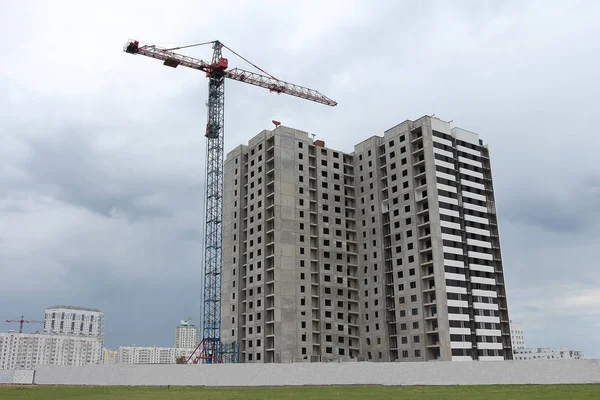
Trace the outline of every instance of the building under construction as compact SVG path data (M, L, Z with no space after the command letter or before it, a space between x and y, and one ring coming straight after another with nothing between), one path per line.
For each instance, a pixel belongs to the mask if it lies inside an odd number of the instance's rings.
M312 141L307 133L282 126L261 133L229 153L226 160L223 222L222 341L241 344L241 362L282 362L362 359L371 361L500 360L513 358L489 154L478 135L428 115L415 121L407 121L355 145L352 154L328 148L322 141Z

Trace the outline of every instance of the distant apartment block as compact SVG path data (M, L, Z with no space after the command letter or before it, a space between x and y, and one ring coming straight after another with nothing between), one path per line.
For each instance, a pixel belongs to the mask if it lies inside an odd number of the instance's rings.
M118 363L123 364L175 364L177 358L184 356L187 357L193 353L194 348L188 349L180 348L164 347L150 346L146 347L134 346L120 346L118 353Z
M35 333L34 334L10 332L8 333L0 333L0 369L32 369L39 365L68 365L81 366L91 364L97 364L101 363L102 348L100 342L97 338Z
M103 345L104 339L104 315L101 310L92 308L73 306L62 306L52 306L47 308L45 313L44 332L54 334L62 334L93 337L98 338Z
M0 333L0 369L12 369L33 368L37 365L78 365L97 364L102 362L103 356L104 326L104 316L101 310L83 307L67 306L51 306L46 309L43 333L23 334L14 332Z
M224 218L223 223L222 340L240 342L242 362L281 362L362 359L373 361L500 360L513 358L494 197L488 149L477 135L428 116L415 121L406 121L386 131L383 137L373 136L354 146L352 154L327 148L322 141L312 141L307 133L279 125L274 131L264 131L228 154L225 164Z
M515 349L513 353L514 355L514 360L560 360L581 359L585 356L582 351L572 350L566 347L561 347L560 349L546 348L523 348Z
M174 347L177 348L193 349L198 345L199 341L198 334L198 328L191 324L191 320L182 320L180 325L175 329L175 336Z

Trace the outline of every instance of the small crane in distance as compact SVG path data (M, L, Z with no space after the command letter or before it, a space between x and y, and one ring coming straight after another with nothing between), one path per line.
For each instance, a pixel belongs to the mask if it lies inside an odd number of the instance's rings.
M36 320L24 320L24 316L22 316L20 320L6 320L6 322L11 323L20 323L20 326L19 333L23 333L23 327L25 323L39 323L44 324L44 321Z
M336 106L337 102L312 89L280 80L271 75L231 49L218 40L172 48L162 48L155 45L142 45L136 40L129 40L123 47L124 52L134 55L138 54L163 61L163 65L174 68L178 65L205 72L209 80L208 101L208 115L205 135L207 139L206 158L205 225L204 262L202 266L202 274L204 279L202 340L186 361L187 362L200 350L199 354L193 362L210 363L222 363L227 356L229 362L239 362L239 346L234 343L226 345L222 343L220 334L221 314L222 225L223 199L223 187L224 173L223 169L224 149L224 88L225 78L261 87L278 94L282 93L330 106ZM210 62L175 53L173 50L212 44L213 54ZM261 71L264 75L238 68L228 69L228 59L221 56L223 47Z

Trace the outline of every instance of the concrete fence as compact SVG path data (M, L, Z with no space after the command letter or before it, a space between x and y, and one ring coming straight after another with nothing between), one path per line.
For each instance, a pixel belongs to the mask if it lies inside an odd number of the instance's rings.
M21 384L32 384L34 379L34 370L0 370L0 385L5 384L14 384L12 385Z
M337 363L257 364L183 365L96 365L81 367L59 366L39 366L36 370L34 383L42 385L136 385L159 386L165 385L198 386L276 386L299 385L474 385L501 384L561 384L600 383L600 360L567 360L561 361L445 362L415 363L371 363L367 362Z

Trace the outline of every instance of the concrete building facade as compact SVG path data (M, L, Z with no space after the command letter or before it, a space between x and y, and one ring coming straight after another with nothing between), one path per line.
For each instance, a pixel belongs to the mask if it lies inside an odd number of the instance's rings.
M354 201L353 161L350 156L313 145L306 132L280 127L273 131L264 131L249 142L248 146L240 146L228 155L225 168L222 322L222 338L224 342L236 341L241 344L241 358L243 362L288 362L304 360L321 360L358 357L360 349L359 335L358 266Z
M0 333L0 369L32 369L39 365L69 365L80 366L100 363L102 359L102 347L99 340L93 337L81 337L64 335L42 334L34 334L11 332L7 333Z
M312 142L307 133L282 126L263 132L228 154L225 166L225 198L223 227L222 340L240 342L242 362L280 362L355 359L378 361L477 360L511 359L512 353L496 216L488 151L476 134L452 126L446 122L427 116L415 121L408 121L356 145L350 154L324 147L323 141Z
M199 341L198 334L198 328L192 325L190 320L184 320L175 330L175 335L174 348L183 348L187 349L190 348L194 348L198 345Z

